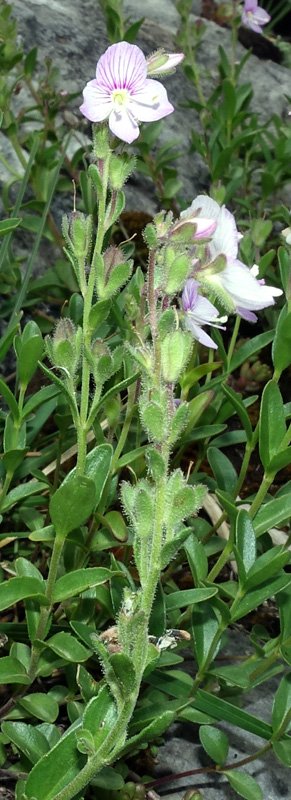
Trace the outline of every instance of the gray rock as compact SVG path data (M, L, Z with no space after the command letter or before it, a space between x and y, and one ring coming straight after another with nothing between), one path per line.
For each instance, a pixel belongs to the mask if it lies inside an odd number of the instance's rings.
M14 0L13 8L19 24L19 30L26 50L37 44L41 61L46 55L52 59L60 74L59 82L60 90L77 91L81 91L85 84L95 73L96 60L108 45L104 21L96 0L54 0L48 5L46 0ZM158 145L175 140L184 155L176 164L183 186L180 194L189 202L198 192L208 190L208 170L198 153L187 153L192 128L199 130L199 122L197 114L194 110L182 108L182 104L189 98L195 98L195 91L185 78L182 70L178 69L175 75L169 77L167 82L168 94L176 109L175 113L164 121L163 129ZM251 55L243 72L243 80L252 82L254 93L253 107L258 113L261 120L266 121L272 112L281 115L287 110L286 96L290 90L290 70L268 61L262 61ZM147 55L160 46L170 51L175 49L173 40L179 21L179 17L174 0L148 0L145 8L146 18L139 32L137 42ZM230 31L207 21L203 40L198 50L198 61L203 89L207 96L215 84L217 69L218 47L222 46L229 55L231 51ZM157 207L151 182L138 175L127 187L128 207L135 208L154 213ZM134 21L143 15L144 7L133 0L124 0L124 13ZM86 137L81 141L86 142L88 127L85 120L80 118L80 132ZM193 0L193 10L199 13L202 0ZM244 48L238 44L237 58L245 54ZM193 15L194 21L199 19Z

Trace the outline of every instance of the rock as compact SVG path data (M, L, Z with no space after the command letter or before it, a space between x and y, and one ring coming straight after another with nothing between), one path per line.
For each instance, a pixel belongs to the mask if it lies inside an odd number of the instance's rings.
M59 90L75 91L79 89L80 94L86 82L94 76L97 59L108 45L105 24L96 0L73 0L69 4L60 0L54 0L48 5L46 0L14 0L13 9L19 24L19 29L26 51L36 45L39 49L40 63L48 55L59 70ZM183 109L182 105L188 98L195 98L195 91L184 75L182 69L178 69L175 75L170 76L167 81L168 94L176 109L175 113L165 120L158 144L175 141L184 156L175 163L182 182L181 196L188 202L200 191L207 191L209 183L207 167L198 154L187 152L192 128L200 130L197 113L192 109ZM288 112L286 96L290 91L290 70L269 61L261 61L251 54L243 71L242 80L252 82L254 92L253 109L258 112L261 121L266 121L273 112L280 116ZM170 51L176 48L173 39L179 23L179 17L174 0L160 0L158 5L155 0L148 0L146 7L146 17L138 35L137 43L147 55L160 46ZM207 96L215 84L217 72L218 46L222 47L231 56L231 42L230 31L217 25L213 22L205 20L205 33L197 55L203 90ZM151 182L138 174L127 186L128 207L154 213L157 207L157 203ZM124 0L124 13L132 22L141 17L143 11L134 0ZM85 137L81 140L86 143L90 128L82 117L80 121L80 133ZM240 43L237 48L237 59L241 58L246 52ZM199 13L201 6L200 0L193 0L193 10ZM78 115L78 100L75 107ZM194 14L193 21L198 21Z

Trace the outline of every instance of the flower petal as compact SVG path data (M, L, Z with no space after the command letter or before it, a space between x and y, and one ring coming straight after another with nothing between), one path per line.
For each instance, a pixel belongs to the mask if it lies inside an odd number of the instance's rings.
M107 88L111 91L120 88L126 88L131 91L136 91L142 88L145 82L147 73L147 66L145 57L139 47L125 42L120 42L110 46L100 58L97 64L96 71L96 78L99 85Z
M208 299L201 295L198 295L196 303L194 308L192 310L193 315L194 313L195 318L199 324L211 324L219 316L219 312L216 308Z
M263 285L252 275L251 270L239 261L237 260L232 264L228 264L226 268L219 274L219 278L223 286L238 307L253 311L260 310L269 306L274 305L274 297L282 295L282 290L267 285Z
M100 122L104 120L109 116L112 106L111 98L106 91L98 87L96 79L93 79L87 83L83 91L83 95L84 101L80 108L81 113L88 119L93 122Z
M133 115L131 114L129 109L124 107L119 110L113 109L110 114L109 119L109 127L112 133L123 141L131 144L139 135L139 127Z
M256 323L258 319L257 315L251 311L248 310L240 307L236 307L236 313L242 318L247 321L251 323Z
M143 122L148 122L158 120L174 111L174 107L169 103L166 89L164 87L160 82L152 79L147 79L143 88L136 91L131 95L130 104L130 108L137 119Z
M199 342L203 344L207 347L217 349L217 345L205 331L189 317L187 317L185 321L187 329L191 331L194 338Z

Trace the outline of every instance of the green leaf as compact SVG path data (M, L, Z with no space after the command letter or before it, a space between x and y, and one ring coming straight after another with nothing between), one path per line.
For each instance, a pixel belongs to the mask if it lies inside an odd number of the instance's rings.
M17 402L14 396L9 387L1 377L0 379L0 393L4 399L10 410L14 420L19 420L19 410Z
M2 729L4 734L29 760L32 764L36 764L39 760L49 749L49 744L44 735L33 726L20 722L12 722L8 721L2 723Z
M55 699L49 694L35 692L35 693L26 696L18 701L18 705L30 714L45 722L54 723L58 717L59 707Z
M81 569L66 574L57 580L54 587L53 596L53 602L61 602L64 600L79 594L85 591L89 588L102 584L110 580L113 574L108 568L94 567L93 568Z
M104 486L109 474L112 456L112 446L107 444L101 444L93 449L86 457L85 474L80 476L75 467L68 475L52 497L50 503L50 512L52 521L56 530L61 536L65 536L86 521L100 500Z
M93 510L96 504L96 493L94 481L84 475L78 475L75 468L66 477L63 482L52 496L50 501L49 508L50 516L58 536L65 537L73 530L86 522Z
M208 588L183 590L166 595L166 606L167 612L181 608L190 605L203 602L214 596L218 591L217 587L213 586L212 588ZM290 578L291 581L291 575Z
M253 526L250 518L247 512L243 510L240 510L237 517L236 524L236 547L235 552L237 559L239 571L239 576L242 583L244 583L247 575L256 562L256 538Z
M272 725L274 734L282 733L285 732L287 726L291 719L291 671L288 674L284 675L275 694L272 712Z
M0 684L20 683L25 685L30 683L30 679L28 678L26 670L22 663L17 659L13 657L9 656L3 656L0 660Z
M35 578L25 577L14 577L0 584L0 612L4 609L8 608L23 599L33 597L37 598L41 603L46 604L46 598L44 594L44 583Z
M208 572L208 563L207 558L203 544L197 538L193 530L190 529L191 536L188 537L184 545L184 549L187 557L195 585L206 579Z
M272 726L251 714L241 709L237 705L233 705L229 702L204 690L199 689L194 701L191 705L201 711L210 715L219 721L227 722L234 726L235 729L240 728L264 739L269 740L272 736Z
M87 660L91 653L74 637L71 634L63 632L59 632L46 641L46 646L50 648L52 651L65 660L71 662L82 662Z
M55 796L69 784L80 772L86 762L86 757L78 751L76 744L76 732L77 728L73 726L59 741L51 750L42 757L29 774L25 789L25 794L29 800L54 800Z
M271 460L282 448L282 441L286 433L286 426L284 409L282 397L276 381L270 380L265 387L263 392L260 411L259 432L259 443L260 457L265 470L267 470Z
M230 373L239 368L241 365L255 354L265 347L273 340L275 331L271 330L272 331L267 331L252 338L236 350L232 358L230 366Z
M42 491L47 490L47 485L46 483L34 480L31 480L12 489L7 495L2 505L2 512L6 512L19 502L37 493L41 493Z
M268 501L263 505L254 517L253 523L257 538L267 531L272 527L277 526L282 522L289 519L291 515L291 493L289 493Z
M242 400L240 395L232 389L226 384L222 384L222 389L224 393L229 400L233 407L236 411L238 416L240 419L247 436L247 441L250 442L252 438L252 426L245 406Z
M228 738L224 732L210 725L202 725L199 730L199 738L204 749L212 760L217 764L221 766L225 763L228 754L229 746Z
M244 772L236 770L228 770L223 773L228 779L231 786L239 795L247 800L263 800L263 794L261 789L253 777Z
M208 460L218 485L219 489L224 490L231 494L234 493L238 478L235 470L230 460L217 448L212 446L208 448L207 455Z
M259 585L259 584L268 580L275 575L278 575L279 571L291 560L291 552L283 549L279 544L278 546L273 547L260 556L249 570L246 581L246 588L250 589Z
M176 715L175 711L167 710L159 714L158 714L152 722L147 725L138 733L128 739L125 746L122 751L122 756L133 750L138 749L142 744L150 742L154 739L161 737L174 720Z
M192 631L194 650L195 656L200 669L207 663L212 644L217 633L219 624L216 615L209 601L201 606L198 606L193 609L192 618ZM211 661L215 656L216 649L213 653Z
M273 363L276 370L279 374L289 366L291 362L291 312L288 308L288 303L283 308L279 316L277 323L272 352Z
M108 766L102 768L95 778L92 779L92 786L104 789L111 792L121 790L124 786L124 780L121 774L112 767Z
M266 600L286 588L291 582L291 574L282 573L272 581L267 581L258 588L249 590L247 594L239 603L235 605L235 610L231 614L233 622L243 617L255 608L262 604Z
M291 738L283 739L279 741L273 741L273 750L277 758L287 767L291 767Z
M13 217L0 221L0 236L4 236L8 234L11 231L18 227L22 220L22 218L11 218Z
M99 749L111 731L117 719L117 708L112 696L107 686L102 686L97 696L90 700L85 710L83 718L83 728L88 731L93 735L96 751Z
M276 473L282 469L288 466L291 462L291 447L287 447L279 452L274 456L272 458L269 464L269 473Z

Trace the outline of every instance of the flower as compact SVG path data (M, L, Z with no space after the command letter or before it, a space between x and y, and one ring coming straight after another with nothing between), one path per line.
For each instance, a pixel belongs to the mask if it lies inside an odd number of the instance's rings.
M198 293L199 283L195 280L190 278L186 282L182 295L182 306L185 313L185 324L188 330L190 330L196 340L208 347L217 349L217 345L202 329L201 325L210 325L221 328L222 326L216 323L226 320L219 319L219 312L210 301Z
M243 25L258 33L262 33L262 28L270 21L271 17L263 8L259 6L257 0L244 0L244 7L242 10L242 17L241 17Z
M155 51L150 57L146 58L147 68L147 75L153 76L158 75L170 73L174 71L175 67L179 65L184 58L184 54L182 53L171 54L167 53L162 49Z
M80 108L81 113L92 122L102 122L108 119L109 127L112 133L123 141L130 143L139 136L139 122L149 122L158 120L174 111L173 106L169 103L166 90L160 82L147 78L147 63L145 57L139 47L125 42L120 42L109 47L99 59L96 69L96 78L88 82L83 92L84 101Z
M170 235L175 237L176 235L183 234L183 231L190 231L191 239L201 239L210 237L214 232L216 228L216 221L210 218L205 217L201 217L199 213L193 212L192 209L188 209L181 213L179 219L174 222L170 231Z
M194 212L200 209L202 214L216 221L216 228L210 242L207 246L210 259L206 272L206 282L228 307L230 301L236 313L252 322L256 321L256 317L252 312L274 305L274 298L282 295L282 290L272 286L267 286L264 281L257 280L258 269L255 265L251 270L237 258L238 252L238 243L240 237L233 214L224 206L220 207L217 202L209 197L200 195L193 202L190 209ZM211 273L211 264L222 255L225 259L225 264L220 271Z

